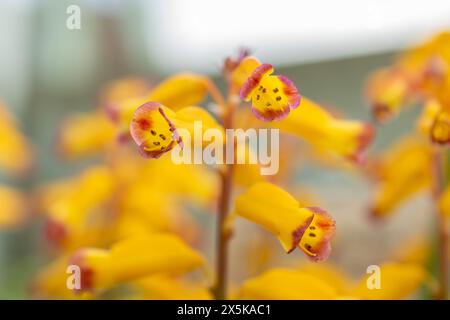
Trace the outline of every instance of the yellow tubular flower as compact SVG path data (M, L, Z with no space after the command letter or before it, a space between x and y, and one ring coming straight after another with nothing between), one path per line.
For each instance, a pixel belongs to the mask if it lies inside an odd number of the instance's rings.
M175 277L164 274L159 274L134 281L132 284L137 290L135 298L139 299L154 300L210 300L213 298L210 292L205 285L191 281L186 280L179 277Z
M23 223L26 217L27 209L26 200L24 195L19 191L12 188L0 185L0 201L1 205L0 212L0 230L8 228L14 228L18 226Z
M189 247L175 235L159 233L157 234L151 234L134 236L119 242L112 246L110 250L106 250L90 248L81 249L72 256L70 263L79 266L81 270L81 290L100 289L106 289L123 282L129 282L141 278L159 273L174 274L182 274L193 270L204 265L204 260L201 255Z
M335 222L326 212L317 207L300 207L299 203L289 194L280 188L269 183L262 182L254 185L236 199L235 206L235 213L260 225L273 234L278 237L283 247L287 253L291 252L297 247L303 250L312 261L317 261L326 259L330 253L331 248L329 243L335 231Z
M409 297L418 289L420 285L425 283L430 280L429 276L424 267L418 265L390 262L392 263L385 263L380 266L380 289L370 289L367 284L370 277L376 275L369 274L362 278L359 284L355 288L350 291L351 295L364 299L372 299L391 300L404 299Z
M210 83L208 78L200 75L186 73L175 75L167 79L151 90L144 95L136 96L116 103L112 103L106 106L106 110L110 117L118 128L118 138L125 141L129 136L129 128L133 115L137 108L150 101L157 101L162 104L170 106L174 110L178 110L184 107L195 105L205 99L206 95L210 89Z
M4 169L6 173L15 174L22 174L29 170L32 165L33 155L31 147L25 137L20 131L15 119L8 111L6 107L0 101L0 168Z
M410 92L410 85L405 76L400 70L393 68L379 70L372 75L368 82L367 89L367 97L372 108L373 117L379 122L385 122L389 119L398 114L400 110L408 101Z
M106 149L114 140L115 131L112 122L107 118L105 114L96 111L91 113L79 114L71 116L65 119L60 129L59 144L60 153L64 156L70 159L75 159L96 154Z
M347 275L343 272L336 266L328 262L320 264L304 263L303 262L297 270L301 272L315 277L325 282L332 287L335 288L340 295L346 294L349 292L351 285L351 281Z
M104 207L111 198L115 188L115 181L109 169L102 166L90 168L82 172L82 174L73 178L51 183L40 188L37 192L37 197L40 210L47 216L48 220L46 227L46 235L51 242L64 247L70 242L70 238L78 234L89 226L96 230L95 226L110 220L108 212L103 211Z
M147 97L148 101L157 101L165 105L170 105L173 110L178 110L186 106L196 105L205 99L209 89L209 79L205 76L189 73L183 73L172 76L159 84L159 85L155 87Z
M124 101L131 98L141 97L148 93L150 89L150 85L148 81L144 79L135 77L128 77L113 81L103 88L100 97L101 105L106 106L116 104Z
M252 102L252 112L257 118L263 121L267 121L280 120L288 116L291 109L295 109L299 106L301 97L293 82L285 76L277 75L279 76L271 75L274 71L273 67L269 64L262 64L255 68L241 88L240 95L243 100ZM251 66L253 66L248 59L244 61Z
M89 299L93 298L92 294L88 292L84 292L80 293L80 291L71 289L67 287L67 282L70 275L67 271L67 268L69 264L69 255L62 255L38 272L32 281L31 286L31 294L34 298L43 299Z
M246 281L240 289L239 298L243 299L270 300L314 300L318 299L323 300L338 299L339 297L335 289L321 279L297 270L284 269L280 268L268 271L259 276Z
M195 121L200 121L203 131L209 128L221 129L212 116L203 109L199 107L187 107L176 112L157 102L147 102L135 111L130 127L130 132L132 137L138 146L142 155L149 158L158 158L163 154L173 149L177 143L183 146L182 139L176 128L181 128L187 130L194 138ZM200 132L203 136L203 132Z
M383 121L396 114L405 105L420 99L433 97L439 100L441 104L450 106L450 100L448 93L450 86L450 32L446 31L436 35L424 43L414 47L408 50L399 56L392 67L377 72L371 77L368 87L368 97L373 107L373 112L376 120Z
M370 124L358 121L342 120L336 118L331 115L321 107L307 98L303 97L299 108L291 112L290 116L281 121L271 123L273 127L278 128L283 132L289 133L305 139L316 147L320 149L328 150L356 162L360 162L363 160L362 153L372 140L374 136L374 129Z
M371 206L371 217L380 218L386 216L398 207L401 203L415 195L421 191L428 189L431 185L431 175L432 151L429 145L424 141L415 137L407 137L398 142L383 155L376 166L375 170L379 178L375 191Z

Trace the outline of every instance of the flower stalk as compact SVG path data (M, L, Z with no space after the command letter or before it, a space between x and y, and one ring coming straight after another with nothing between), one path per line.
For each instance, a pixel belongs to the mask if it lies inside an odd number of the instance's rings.
M214 289L214 295L216 299L221 300L226 299L227 293L228 265L228 246L229 234L226 229L226 222L230 209L230 205L233 189L233 164L224 164L225 167L223 171L219 171L221 178L220 194L218 204L217 231L216 238L216 283ZM224 129L232 129L234 125L234 112L237 106L236 103L236 94L234 86L230 85L229 91L225 107L221 107L222 111L220 115ZM225 149L227 144L224 144ZM219 101L222 99L215 99ZM225 155L226 150L224 150Z
M435 212L436 216L436 222L437 244L439 287L438 291L436 295L436 299L444 300L448 298L449 268L449 243L448 222L446 217L437 205ZM446 183L448 179L447 175L449 169L447 160L444 153L440 150L435 150L434 157L434 192L433 192L435 199L439 198L443 191ZM435 203L439 203L436 199Z

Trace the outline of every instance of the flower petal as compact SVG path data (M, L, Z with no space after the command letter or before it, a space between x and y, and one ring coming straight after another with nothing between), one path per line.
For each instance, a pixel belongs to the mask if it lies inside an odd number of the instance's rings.
M62 155L67 158L74 159L92 155L105 150L114 140L114 125L103 113L93 112L94 113L78 114L65 119L62 126L61 126L59 138L59 150Z
M104 289L109 288L117 284L160 273L171 274L183 274L204 265L204 258L198 253L189 247L175 235L159 233L157 234L148 234L136 235L131 238L123 240L117 243L109 250L89 248L79 250L71 257L71 263L79 266L81 270L81 290L100 289Z
M327 259L331 252L331 246L330 241L335 232L335 222L327 212L317 207L309 207L309 209L314 212L314 217L310 224L304 233L299 244L300 248L304 251L311 260L315 262L325 260Z
M1 205L0 212L0 230L9 228L13 228L17 227L23 223L26 217L27 211L27 204L25 196L18 190L8 187L0 185L0 201Z
M151 158L158 158L163 154L171 150L176 144L180 144L182 142L177 132L175 127L170 119L171 116L175 116L174 112L157 102L148 102L138 108L135 112L130 126L130 130L132 137L138 146L143 156Z
M391 263L386 263L380 266L381 285L379 289L372 290L368 287L367 282L371 274L364 276L356 287L351 291L351 295L364 299L393 300L404 299L410 297L412 293L418 289L420 285L426 282L430 278L425 270L422 266L411 264L395 263Z
M178 110L185 107L199 104L202 100L204 100L208 92L208 78L204 76L191 73L181 73L168 78L156 86L147 97L147 101L157 101L164 105L169 106L173 110Z
M254 70L242 87L240 93L241 97L247 101L252 100L252 112L257 118L263 121L268 121L279 120L285 118L291 109L296 108L300 103L300 95L293 82L286 77L282 76L272 76L273 69L271 65L267 64L262 64Z
M270 183L262 182L254 185L236 199L235 206L235 213L260 225L267 230L278 237L283 247L287 253L292 252L299 244L308 245L303 240L304 235L315 218L316 220L314 227L321 241L313 242L314 246L308 251L308 255L313 256L315 260L326 258L327 254L328 242L334 233L334 224L324 212L318 208L314 207L309 207L301 208L298 202L290 194Z
M247 56L241 60L239 64L233 71L231 77L231 79L233 83L237 88L241 88L247 80L251 75L255 69L261 65L261 62L256 58L252 56Z
M284 269L281 268L268 271L257 277L247 280L242 286L240 290L239 298L243 299L260 300L304 300L322 300L337 299L338 295L335 289L320 279L297 270Z
M32 166L34 157L31 145L21 131L14 117L9 112L6 106L0 101L0 168L4 169L6 174L19 175L23 174L29 171Z
M334 117L321 107L307 98L303 97L299 108L292 111L289 117L277 122L272 122L271 126L279 129L283 132L289 133L305 139L319 149L328 150L344 157L354 162L361 162L363 158L362 154L373 139L374 135L374 128L369 124L364 122L347 120L341 120Z
M431 128L431 140L436 143L443 145L450 143L450 111L446 110L447 109L443 109L439 112L438 112Z
M397 142L388 150L384 153L375 165L375 169L379 178L371 205L371 217L380 218L392 213L399 205L408 199L431 186L431 177L432 151L428 143L416 137L407 137Z

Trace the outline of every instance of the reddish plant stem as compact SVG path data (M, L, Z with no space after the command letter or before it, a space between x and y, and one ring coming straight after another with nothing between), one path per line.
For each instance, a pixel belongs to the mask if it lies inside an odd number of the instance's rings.
M215 298L222 300L227 298L228 266L228 246L229 234L226 228L226 222L230 209L230 205L233 189L233 164L225 164L225 169L219 173L221 173L221 187L218 205L217 230L216 265L216 282L214 290ZM225 129L232 129L234 124L234 111L236 107L234 100L235 99L233 91L231 88L228 96L226 108L222 110L222 124ZM226 155L226 145L224 145L224 155Z
M439 269L438 271L439 275L439 289L436 298L442 300L447 299L449 287L448 288L449 278L449 243L448 222L445 216L440 210L438 202L440 196L445 187L445 175L447 174L444 170L444 165L446 169L446 162L443 156L442 150L434 150L434 196L436 207L435 211L436 217L436 225L438 238L437 241L437 249Z

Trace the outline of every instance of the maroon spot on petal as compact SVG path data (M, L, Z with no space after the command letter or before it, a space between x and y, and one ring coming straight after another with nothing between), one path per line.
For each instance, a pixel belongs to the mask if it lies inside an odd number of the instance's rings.
M291 253L298 245L302 238L304 233L311 223L313 219L314 216L311 216L304 224L295 229L292 233L292 245L291 247L287 253Z
M140 129L144 130L148 130L151 126L151 121L149 119L143 118L141 118L136 120L137 123L140 128Z

